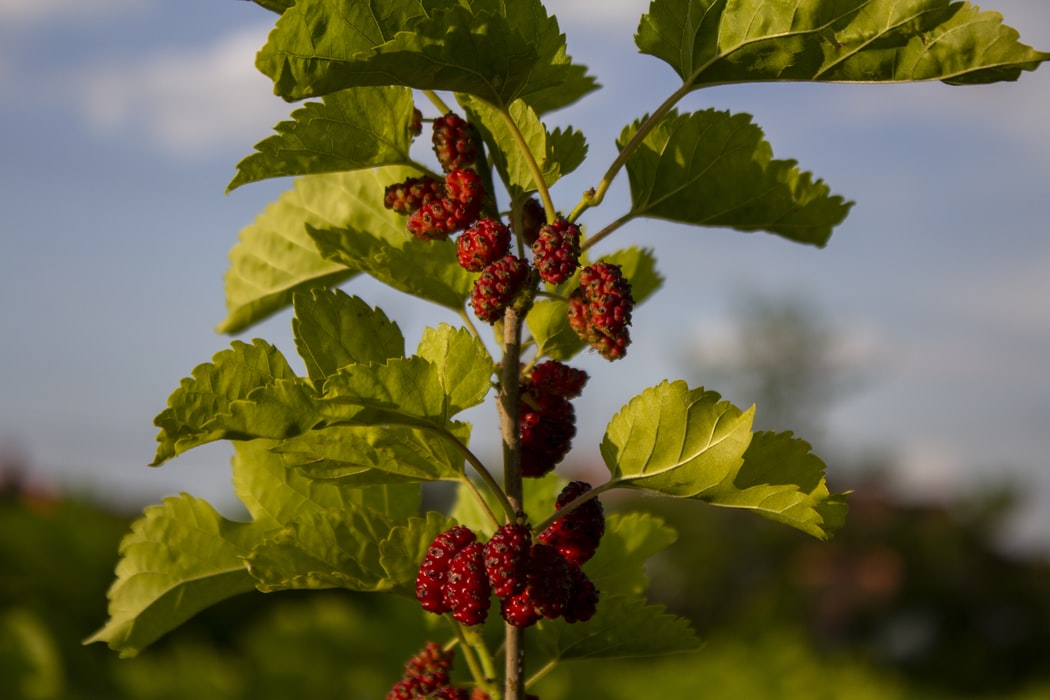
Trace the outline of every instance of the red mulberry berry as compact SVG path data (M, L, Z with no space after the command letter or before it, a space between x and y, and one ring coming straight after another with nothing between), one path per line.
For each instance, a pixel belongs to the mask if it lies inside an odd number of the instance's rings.
M396 683L386 696L387 700L417 700L418 698L429 697L434 693L449 685L450 680L447 674L424 673L420 675L407 677Z
M570 564L570 596L562 617L568 623L584 622L590 619L595 614L599 600L599 592L594 584L579 566Z
M450 234L457 230L457 221L454 203L446 198L441 198L427 202L419 209L410 214L407 226L409 232L419 239L424 241L437 240L446 240Z
M528 588L520 594L507 598L501 599L501 616L505 621L518 628L525 628L533 625L543 616L535 610Z
M631 322L631 316L634 303L629 282L623 276L619 265L599 262L580 271L580 286L571 293L568 303L568 322L576 333L607 359L614 360L623 357L630 342L628 327Z
M402 182L389 185L385 189L384 206L400 214L408 215L417 210L430 201L442 198L445 192L443 182L428 176L410 177Z
M472 542L458 552L450 562L444 588L445 604L451 611L453 618L465 625L476 625L485 621L489 610L492 590L485 568L484 553L484 545L479 542Z
M450 611L445 601L444 589L451 561L458 552L468 545L476 541L476 536L470 529L463 526L455 526L437 537L428 549L421 564L416 584L416 596L425 610L439 614Z
M453 650L445 651L438 643L428 642L422 650L408 660L405 667L405 677L419 676L425 673L434 673L443 672L447 674L450 671L454 655Z
M568 604L571 591L569 564L555 548L538 542L531 547L528 576L527 591L536 613L549 619L554 619L562 615Z
M422 131L422 114L420 110L414 107L413 109L412 116L409 126L409 132L411 137L414 138L420 135Z
M531 246L534 254L534 263L542 280L552 284L561 284L571 277L579 266L580 248L580 230L576 225L560 218L555 221L540 228L537 239Z
M552 395L570 399L578 397L581 393L589 377L586 371L574 368L555 360L548 360L534 366L526 377L522 387L523 391L539 396Z
M557 520L537 536L538 541L553 546L571 564L579 566L593 557L604 533L605 527L603 506L595 496ZM560 509L580 496L592 489L586 482L574 481L565 486L556 501L556 509Z
M436 156L443 169L447 172L455 169L467 167L474 163L478 155L479 141L474 127L456 114L450 112L435 120L433 126L432 142Z
M464 231L457 240L457 257L460 265L469 271L476 272L480 271L486 266L506 255L510 245L510 231L499 219L485 218L477 221Z
M485 568L494 593L501 598L517 595L525 588L531 549L531 531L525 524L509 523L500 527L485 545Z
M519 415L522 475L526 477L540 477L551 471L567 455L571 448L571 441L576 436L575 413L570 401L554 394L544 397L540 397L535 406L526 401L520 402Z
M515 301L517 297L527 290L531 277L531 270L528 262L512 255L507 255L483 268L481 275L475 282L471 295L472 308L480 320L490 323L494 323L501 318L505 309Z

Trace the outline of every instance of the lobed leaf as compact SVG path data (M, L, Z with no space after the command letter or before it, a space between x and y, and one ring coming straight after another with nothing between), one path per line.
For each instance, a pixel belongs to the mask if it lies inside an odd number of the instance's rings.
M238 162L236 174L227 187L227 192L245 184L269 178L347 171L386 165L409 164L413 161L408 153L412 140L410 129L413 111L412 92L404 87L360 87L337 91L324 96L321 102L308 102L291 114L292 120L279 122L274 128L277 133L255 145L256 152Z
M230 266L225 275L227 317L216 329L224 333L238 333L287 307L296 292L337 285L353 277L357 272L354 268L324 258L306 231L307 222L317 226L329 225L339 203L338 195L331 189L332 181L321 176L297 183L295 188L283 194L260 214L253 223L240 231L239 240L230 253ZM311 207L304 203L304 192L324 190L311 199Z
M292 325L296 346L306 365L307 371L315 386L322 386L325 379L344 366L356 363L383 362L390 358L402 356L405 352L403 336L397 324L389 319L381 309L370 307L358 297L352 297L339 290L318 290L295 295L293 301L295 312Z
M645 565L649 558L673 544L677 538L677 532L658 517L645 513L635 512L623 514L617 513L606 517L606 528L599 547L594 556L585 566L586 573L601 592L602 596L621 595L640 595L647 589L648 581Z
M392 587L380 562L379 544L389 533L394 524L385 516L365 506L351 505L342 509L304 513L256 546L245 559L250 574L257 582L258 589L264 592L293 589L344 588L361 591L381 591Z
M548 16L539 0L480 0L467 4L449 0L433 0L424 4L414 0L397 0L384 4L382 16L367 3L347 3L334 0L300 0L280 16L255 65L274 81L275 93L291 100L330 93L350 87L374 85L401 85L418 89L445 90L474 95L499 106L523 99L542 112L569 104L596 87L593 81L566 56L564 39L554 18Z
M338 206L338 214L325 223L306 222L306 230L323 257L352 269L362 271L393 288L435 303L458 312L462 310L471 291L476 274L468 272L458 264L454 242L446 241L419 241L406 231L407 218L385 209L383 203L385 186L420 174L416 169L395 166L303 178L302 197L307 206L324 211Z
M667 613L663 606L647 605L645 599L635 595L602 595L595 616L585 623L568 624L562 620L544 620L538 623L537 643L542 653L552 661L586 658L613 658L653 656L696 650L701 644L687 619Z
M716 84L762 81L903 82L937 80L953 84L984 83L1017 79L1023 70L1033 70L1050 56L1020 43L1017 31L1003 24L1000 13L983 11L970 3L947 0L790 0L772 3L761 0L654 0L640 23L635 39L639 50L668 62L689 90Z
M809 452L809 445L788 435L759 434L753 438L751 431L753 408L745 412L720 399L717 393L700 389L688 389L684 382L664 382L633 398L609 424L600 451L612 475L609 487L626 487L681 498L699 499L714 505L747 508L825 540L842 524L845 512L845 494L830 494L824 482L824 464Z
M238 499L244 504L254 521L268 524L274 528L283 527L305 514L345 509L356 505L365 506L392 519L406 518L417 513L421 502L421 493L418 484L369 485L363 489L332 481L312 479L301 470L287 465L280 451L287 444L263 440L234 442L235 452L232 462L233 484Z
M88 639L87 643L103 641L123 657L133 656L160 637L188 620L198 612L220 601L255 589L255 582L242 561L270 530L258 523L236 523L221 517L206 501L185 495L165 499L163 504L149 507L121 543L115 581L109 592L109 619L103 627Z
M198 365L192 372L192 377L183 379L168 400L168 407L155 418L154 423L159 428L157 452L152 465L157 466L191 448L221 438L227 429L216 421L220 416L229 416L233 402L246 398L254 390L270 386L281 380L295 380L294 373L283 356L275 347L257 338L251 345L238 341L233 342L230 349L217 353L211 362Z
M852 204L832 195L825 184L797 168L794 160L773 160L772 150L759 127L753 124L749 115L708 110L681 115L672 110L648 133L626 162L632 200L630 216L658 218L687 224L729 227L744 231L766 230L797 242L823 247L830 238L833 228L844 220ZM618 143L621 150L638 131L641 122L636 122L621 133Z

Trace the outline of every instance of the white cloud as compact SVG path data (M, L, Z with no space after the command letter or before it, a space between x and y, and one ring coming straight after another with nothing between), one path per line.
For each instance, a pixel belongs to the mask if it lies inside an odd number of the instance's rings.
M226 147L243 150L264 137L276 122L287 117L294 108L273 95L269 80L254 68L254 56L266 40L266 27L257 27L230 34L202 49L183 49L158 52L133 64L122 62L90 68L80 81L81 106L90 123L107 133L131 133L146 137L160 152L179 157L192 157Z

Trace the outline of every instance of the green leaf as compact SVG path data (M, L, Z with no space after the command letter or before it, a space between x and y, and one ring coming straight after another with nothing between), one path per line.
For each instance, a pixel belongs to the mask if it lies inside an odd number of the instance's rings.
M495 365L485 345L465 328L454 328L447 324L440 324L437 329L426 327L417 349L417 356L430 361L438 375L446 397L446 412L450 416L482 403L492 387Z
M394 87L359 87L327 94L321 102L310 102L291 114L292 120L278 123L274 128L277 133L255 145L257 152L244 158L237 166L238 171L227 187L227 192L245 184L269 178L346 171L395 164L408 164L412 162L409 151L412 140L410 129L413 112L412 94L409 89Z
M698 649L700 642L686 619L666 613L664 607L647 605L642 597L630 595L601 596L596 614L586 623L569 624L561 620L538 622L537 643L544 654L552 661L587 658L616 658L661 655Z
M347 588L351 590L368 591L386 590L392 586L380 562L379 544L389 533L393 525L387 517L366 507L354 505L344 509L305 513L255 547L245 561L260 590L264 592L293 589Z
M477 275L467 271L458 264L455 244L450 241L419 241L407 232L407 218L385 209L383 203L385 186L419 174L418 170L396 166L310 177L299 182L313 182L313 178L324 178L320 187L303 188L302 197L306 206L324 211L337 206L340 214L324 224L307 223L307 230L323 257L357 270L365 271L376 279L398 290L438 304L458 312L463 309Z
M581 133L571 129L549 132L536 113L520 100L512 103L505 113L477 98L462 96L460 101L467 113L468 119L478 130L488 147L487 156L498 172L512 199L519 198L528 193L539 189L529 165L528 157L523 153L515 129L528 149L541 173L544 185L549 188L563 176L573 171L582 163L587 151L586 141ZM513 122L513 127L507 123L508 118Z
M789 0L773 3L756 0L654 0L639 26L635 41L641 51L668 62L689 89L718 84L757 81L899 82L939 80L955 84L1016 80L1022 70L1033 70L1050 56L1019 43L1017 31L1003 24L998 12L984 12L969 3L946 0Z
M307 233L306 223L321 226L327 225L336 208L340 205L339 195L330 189L331 182L321 175L311 179L297 181L294 189L285 193L275 202L271 203L255 221L240 232L239 241L230 252L231 264L225 276L225 291L228 314L217 330L224 333L238 333L288 306L296 292L319 287L335 286L353 277L357 272L343 264L324 259ZM304 204L304 193L323 190L310 198L312 208Z
M827 539L844 524L847 508L845 494L831 494L825 482L825 464L820 458L810 452L811 446L803 440L793 437L791 433L760 432L755 434L744 455L743 464L733 480L725 482L704 496L716 505L749 509L769 519L795 527L820 539Z
M751 428L754 408L744 412L725 401L715 392L688 388L683 381L665 382L636 396L610 422L601 445L602 456L612 475L609 488L626 487L675 497L699 499L714 505L749 509L825 540L842 524L845 513L844 494L830 494L824 482L824 464L809 452L809 445L789 435L759 434L753 438Z
M246 569L243 559L264 536L266 529L257 523L237 523L224 519L205 501L186 495L164 499L163 505L149 507L121 543L117 577L109 592L109 621L85 642L104 641L123 657L133 656L166 633L188 620L198 612L222 600L254 589L255 582Z
M365 488L357 488L332 481L310 479L303 471L286 465L282 455L273 450L282 448L284 444L263 440L235 442L235 454L232 461L234 491L256 522L266 523L275 528L284 526L307 513L317 513L348 508L354 505L366 506L390 518L397 519L406 518L417 513L421 502L421 493L418 484L390 485L371 485Z
M398 326L379 309L373 309L358 297L351 297L339 290L314 290L309 294L297 294L293 300L295 315L292 325L296 346L305 363L309 376L317 386L343 366L355 363L381 362L404 354L404 338Z
M671 110L647 135L626 161L632 200L630 216L658 218L687 224L730 227L744 231L766 230L794 241L823 247L829 239L833 228L844 220L852 204L829 194L830 190L821 180L813 180L811 174L800 171L792 160L775 160L760 128L753 124L749 115L708 110L681 115ZM623 130L618 142L621 150L639 130L640 121Z
M334 403L361 406L369 410L367 414L354 417L358 424L373 424L400 423L445 429L454 415L483 401L490 388L494 365L480 341L472 337L464 330L455 330L443 323L437 330L427 329L416 355L408 358L392 358L384 364L350 365L341 369L325 383L324 394Z
M283 14L257 58L256 66L274 81L275 93L291 100L325 94L353 86L378 85L401 85L422 89L446 90L475 95L494 104L509 104L516 99L533 100L540 111L566 106L596 86L566 55L564 39L554 18L548 17L539 0L488 0L472 2L469 6L450 0L432 0L423 5L416 0L395 0L385 4L381 16L369 4L339 2L335 0L300 0Z
M676 531L664 523L662 519L646 513L635 512L624 514L612 514L606 520L606 529L596 554L584 567L587 574L604 596L627 594L641 595L649 585L644 564L649 558L673 544L677 537Z
M460 480L464 472L464 455L450 438L454 437L464 443L469 437L469 426L453 423L446 430L440 431L432 427L423 428L403 425L336 425L313 431L282 442L274 449L284 457L288 466L309 479L351 485L394 484L406 481Z
M437 512L429 511L424 518L415 517L409 519L407 525L395 526L380 544L380 562L386 573L386 579L390 582L392 592L413 596L416 578L423 558L427 550L437 536L457 523L454 519L450 519Z
M152 466L156 466L193 447L218 439L224 435L226 429L214 422L217 417L230 415L230 406L235 401L246 398L254 390L272 385L279 380L295 378L294 373L283 356L275 347L257 338L251 345L238 341L233 342L230 349L217 353L211 362L199 365L192 371L192 377L184 379L168 399L168 407L156 417L154 423L159 428L157 452Z

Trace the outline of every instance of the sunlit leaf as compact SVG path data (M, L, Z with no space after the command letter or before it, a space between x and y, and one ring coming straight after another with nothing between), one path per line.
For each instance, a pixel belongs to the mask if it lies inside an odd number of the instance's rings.
M164 504L149 507L121 543L117 577L109 592L109 621L86 642L105 642L124 657L133 656L160 637L188 620L198 612L220 601L254 589L255 581L249 574L243 559L269 530L256 523L236 523L223 518L205 501L186 495L165 499Z
M673 544L677 536L677 532L654 515L637 512L622 514L618 513L610 515L606 520L606 528L600 544L593 558L585 564L584 570L604 596L623 594L641 595L649 585L644 564L649 558Z
M1017 80L1022 70L1032 70L1050 57L1018 42L1018 32L1003 24L1000 13L981 10L970 3L947 0L788 0L772 3L761 0L654 0L639 26L635 41L641 51L668 62L688 87L755 81L905 82L923 80L939 80L956 84Z
M395 526L380 544L380 561L393 591L404 595L414 595L415 581L423 558L428 548L439 534L455 525L456 521L434 511L429 511L424 518L415 517L408 520L407 525Z
M274 81L275 92L289 100L321 95L354 86L399 85L422 89L448 90L477 96L491 103L508 105L516 99L532 100L539 112L567 105L596 86L566 55L564 39L554 19L548 16L539 0L483 0L466 5L450 0L432 0L424 5L414 0L399 0L385 4L382 14L375 12L370 4L338 2L334 0L301 0L283 13L257 59L257 67Z
M682 498L693 498L716 505L750 509L825 540L842 524L845 511L843 494L830 494L824 482L824 464L809 452L809 445L789 435L759 434L753 438L751 430L753 408L745 412L725 401L715 392L688 388L684 382L663 382L633 398L610 422L601 446L602 457L612 473L611 486L637 489Z
M311 102L292 113L291 120L278 123L274 128L277 133L255 145L256 153L246 157L237 166L237 173L226 188L228 192L244 184L269 178L346 171L388 165L410 163L409 149L412 139L409 127L412 119L413 105L411 91L405 88L387 87L360 87L335 92L325 96L321 102Z
M834 227L844 220L852 204L832 194L826 184L797 168L793 160L773 160L772 150L748 115L706 110L689 114L668 113L645 137L626 162L631 192L631 216L656 218L696 225L729 227L744 231L764 230L798 242L821 246L826 245ZM623 130L618 143L622 149L638 131L639 121Z
M314 290L308 294L297 294L293 301L295 312L292 324L297 349L304 361L309 375L317 387L321 386L324 380L345 365L356 363L381 362L404 354L404 338L397 324L389 319L382 310L370 307L358 297L351 297L339 290Z
M257 580L257 587L264 592L292 589L344 588L363 591L387 590L392 585L380 563L379 544L390 533L393 523L381 514L361 505L342 509L305 513L255 547L245 560L252 577Z
M294 380L295 375L277 348L257 338L251 345L238 341L233 342L230 349L217 353L211 362L201 364L194 369L191 377L183 379L168 401L168 407L156 417L154 423L160 430L157 438L158 446L153 465L158 465L191 448L222 437L226 429L215 422L217 416L230 415L230 405L235 401L246 398L254 390L271 385L278 380Z

